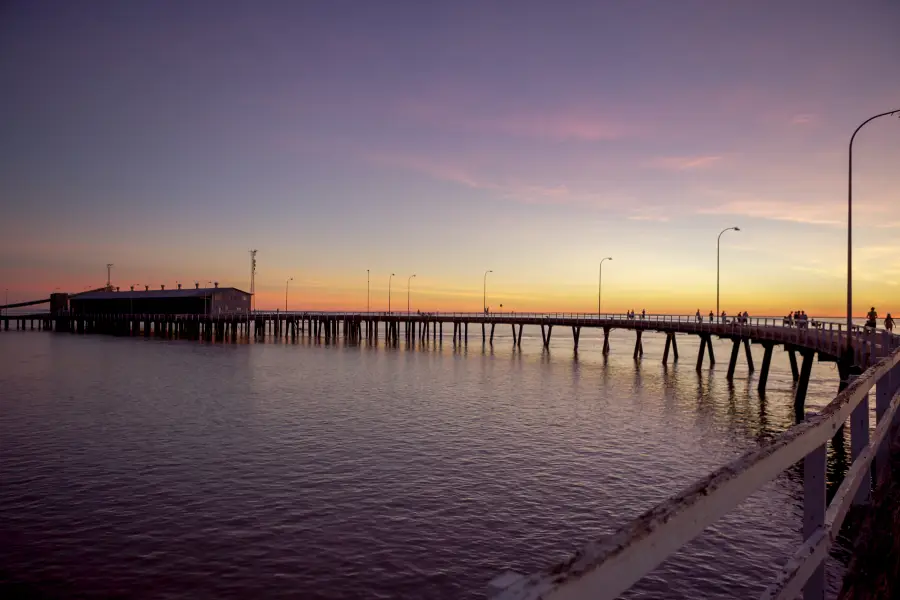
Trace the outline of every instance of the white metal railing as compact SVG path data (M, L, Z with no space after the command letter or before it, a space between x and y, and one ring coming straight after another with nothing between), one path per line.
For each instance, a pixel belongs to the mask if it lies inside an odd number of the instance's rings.
M726 465L645 513L610 536L587 544L569 560L540 572L526 576L508 572L499 576L489 584L488 591L493 600L614 599L710 525L729 512L768 482L800 460L804 460L804 542L790 558L777 578L761 596L766 599L792 600L802 589L806 598L823 598L825 591L824 561L851 504L867 504L871 492L870 467L874 457L880 469L888 459L888 447L900 429L900 353L899 349L865 371L819 413ZM827 507L825 494L826 444L849 417L851 421L851 451L853 462L831 502ZM876 428L870 439L868 398L873 386L876 390Z

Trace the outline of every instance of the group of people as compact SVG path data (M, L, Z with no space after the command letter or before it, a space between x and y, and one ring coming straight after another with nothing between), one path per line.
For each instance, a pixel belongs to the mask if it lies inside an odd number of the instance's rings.
M635 312L632 308L632 310L626 312L626 315L627 319L632 320L636 319ZM646 317L646 310L642 308L642 311L640 315L641 320L644 320Z
M789 313L784 319L784 325L791 327L796 325L799 328L806 328L808 325L808 315L803 310L796 310Z
M866 329L874 330L876 327L878 315L873 305L868 313L865 325ZM884 327L888 332L892 332L894 323L891 313L888 312L884 320Z
M749 315L747 311L743 311L743 313L739 312L737 314L732 320L732 323L741 324L749 324ZM728 320L726 311L722 311L720 316L722 324L726 324L729 322Z
M696 312L696 319L698 323L702 323L703 319L700 312L699 307ZM713 311L709 311L709 321L711 324L714 320L714 315Z

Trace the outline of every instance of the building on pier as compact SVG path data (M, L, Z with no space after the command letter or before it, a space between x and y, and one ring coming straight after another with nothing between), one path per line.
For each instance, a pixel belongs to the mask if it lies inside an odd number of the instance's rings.
M130 314L185 315L219 315L248 314L250 309L251 296L248 292L232 287L218 287L217 283L214 288L200 288L198 284L193 288L184 289L179 285L177 289L166 290L164 286L157 290L105 291L98 291L80 294L69 299L71 311L80 314Z

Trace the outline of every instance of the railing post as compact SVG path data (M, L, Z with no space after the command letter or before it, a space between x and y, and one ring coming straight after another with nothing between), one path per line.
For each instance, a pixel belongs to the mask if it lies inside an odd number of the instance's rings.
M900 383L900 364L896 365L876 383L876 423L880 424ZM875 485L881 485L881 475L885 473L884 468L889 459L890 448L895 431L889 430L888 434L876 450L875 464L877 480Z
M867 393L860 401L851 413L851 463L855 462L864 449L869 445L869 397ZM865 473L861 475L861 480L853 501L853 505L864 505L869 503L871 499L871 469L866 469ZM852 382L857 377L852 375L848 381Z
M823 444L808 454L804 459L803 469L804 477L804 504L803 527L803 540L807 540L819 530L824 528L826 507L826 446ZM825 600L825 566L823 561L815 570L804 586L804 600ZM808 419L816 414L811 412L806 415Z

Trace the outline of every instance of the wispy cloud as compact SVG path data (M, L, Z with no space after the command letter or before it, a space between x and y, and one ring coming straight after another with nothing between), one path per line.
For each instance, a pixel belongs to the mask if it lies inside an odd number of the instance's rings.
M698 156L661 157L653 161L652 165L658 168L670 170L684 170L703 169L708 168L722 160L723 156L713 155L702 155Z
M529 204L563 204L585 200L584 194L575 194L565 185L543 185L519 181L501 180L494 180L473 174L470 170L460 166L436 161L420 157L404 155L379 154L368 157L374 163L419 173L440 181L450 182L474 189L493 191L501 198Z
M715 206L699 208L697 212L701 214L734 215L773 220L816 225L838 225L842 223L831 208L825 205L813 204L802 204L763 200L732 200Z
M406 101L400 109L403 114L416 120L438 126L477 133L497 133L516 137L540 139L558 142L569 141L591 142L617 139L627 136L632 129L618 120L589 111L573 109L556 109L540 111L530 110L515 110L504 114L476 109L459 107L443 102Z
M561 112L541 114L537 113L516 114L492 119L477 120L470 122L472 126L489 131L494 130L516 136L546 139L557 141L575 140L580 141L596 141L617 139L623 137L625 128L598 117L582 114Z
M791 124L796 125L805 125L814 123L817 119L816 115L809 113L802 113L794 115L791 119Z
M889 229L900 228L900 221L895 221L891 222L879 223L875 225L876 228L885 229Z
M423 157L417 156L397 154L371 154L367 156L369 161L376 164L420 173L437 180L451 182L475 189L497 189L496 185L479 179L471 174L468 170L459 166L447 163L434 161Z
M832 269L816 266L790 264L789 268L794 271L832 278L843 278L845 275L845 271L838 269Z
M492 193L496 198L527 204L555 205L572 204L600 207L615 204L622 205L626 203L610 194L602 194L583 189L575 190L564 183L545 184L514 178L483 175L459 164L416 156L397 154L370 154L366 158L375 164L417 173L439 181L444 181L479 190L485 190Z
M641 214L637 214L631 215L626 218L629 220L635 221L654 222L666 222L671 221L669 217L664 215L660 215L648 214L643 213Z

